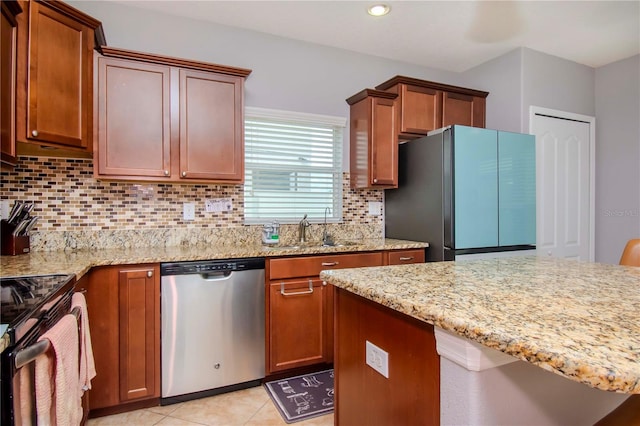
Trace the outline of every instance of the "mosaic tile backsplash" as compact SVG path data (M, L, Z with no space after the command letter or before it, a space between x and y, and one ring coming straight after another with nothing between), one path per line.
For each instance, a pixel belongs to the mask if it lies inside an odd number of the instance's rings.
M93 176L93 162L89 159L22 157L14 170L1 170L0 199L9 200L11 205L16 199L36 203L32 215L40 216L31 238L32 251L42 251L66 249L168 246L214 242L231 244L259 242L261 226L248 226L243 224L243 185L140 184L129 182L98 181ZM378 238L383 237L383 216L368 216L368 201L383 201L383 190L352 190L349 186L349 173L343 173L343 223L329 225L331 233L345 239ZM205 212L204 199L231 198L233 209L228 212ZM195 221L183 221L183 202L197 203ZM294 241L297 230L296 225L281 226L281 240L286 243ZM312 240L321 240L322 226L312 226L308 232Z

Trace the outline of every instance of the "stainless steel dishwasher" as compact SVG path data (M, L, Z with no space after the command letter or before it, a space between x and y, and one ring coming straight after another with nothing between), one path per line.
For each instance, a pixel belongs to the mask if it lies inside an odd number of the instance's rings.
M257 385L265 375L265 292L264 258L249 258L243 259L166 263L161 264L161 289L162 405Z

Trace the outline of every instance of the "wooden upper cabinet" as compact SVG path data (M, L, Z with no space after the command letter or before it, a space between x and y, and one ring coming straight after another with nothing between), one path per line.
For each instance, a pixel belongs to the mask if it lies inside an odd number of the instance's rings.
M447 126L457 124L475 127L485 127L485 122L486 98L479 96L474 96L456 93L446 92L443 94L442 117L442 126Z
M429 131L442 127L442 91L417 85L407 84L400 83L390 88L389 92L398 94L397 103L398 107L396 108L397 120L396 134L401 139L413 138L419 136L424 136Z
M113 175L153 177L170 179L170 141L170 67L115 58L98 57L98 81L98 127L97 162L95 166L99 175Z
M88 153L92 151L93 119L93 53L96 34L102 34L100 22L60 1L43 2L31 1L23 3L28 12L24 14L24 21L19 21L18 32L17 140L28 144L23 151L30 154L30 148L44 146Z
M244 178L244 81L250 70L179 59L106 47L102 47L103 56L98 58L98 134L94 150L94 174L97 178L109 179L185 183L211 182L242 183Z
M180 70L180 177L186 179L198 179L232 181L242 182L244 166L243 119L243 77L233 76L190 70Z
M489 94L486 92L402 76L397 76L377 86L376 89L390 92L399 95L396 99L398 122L396 132L400 140L408 140L424 136L428 132L448 125L457 124L478 127L485 127L485 99Z
M394 100L397 96L396 94L370 89L366 89L347 99L347 103L350 105L350 176L352 188L397 188L398 172L397 174L398 150L396 132L396 105Z
M17 162L15 139L15 100L16 78L17 23L16 16L23 11L17 2L2 1L1 5L0 30L0 58L1 62L0 85L1 100L0 113L0 160L3 166L15 166Z

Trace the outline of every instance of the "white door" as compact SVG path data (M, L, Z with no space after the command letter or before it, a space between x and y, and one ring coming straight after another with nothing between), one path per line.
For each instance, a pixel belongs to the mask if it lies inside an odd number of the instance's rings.
M594 154L594 118L539 108L531 107L530 132L536 136L537 230L536 243L538 255L568 258L587 261L594 261L593 232L594 178L593 174Z

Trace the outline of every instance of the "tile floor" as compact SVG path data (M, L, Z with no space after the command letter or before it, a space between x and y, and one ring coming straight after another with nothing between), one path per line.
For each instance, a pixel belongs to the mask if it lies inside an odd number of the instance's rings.
M286 425L263 386L259 386L238 391L166 406L160 406L109 416L92 419L88 422L88 426L117 425L130 425L134 426L157 425L185 425L234 426L238 425L257 426L273 426ZM332 426L334 422L334 414L330 414L295 423L296 426Z

